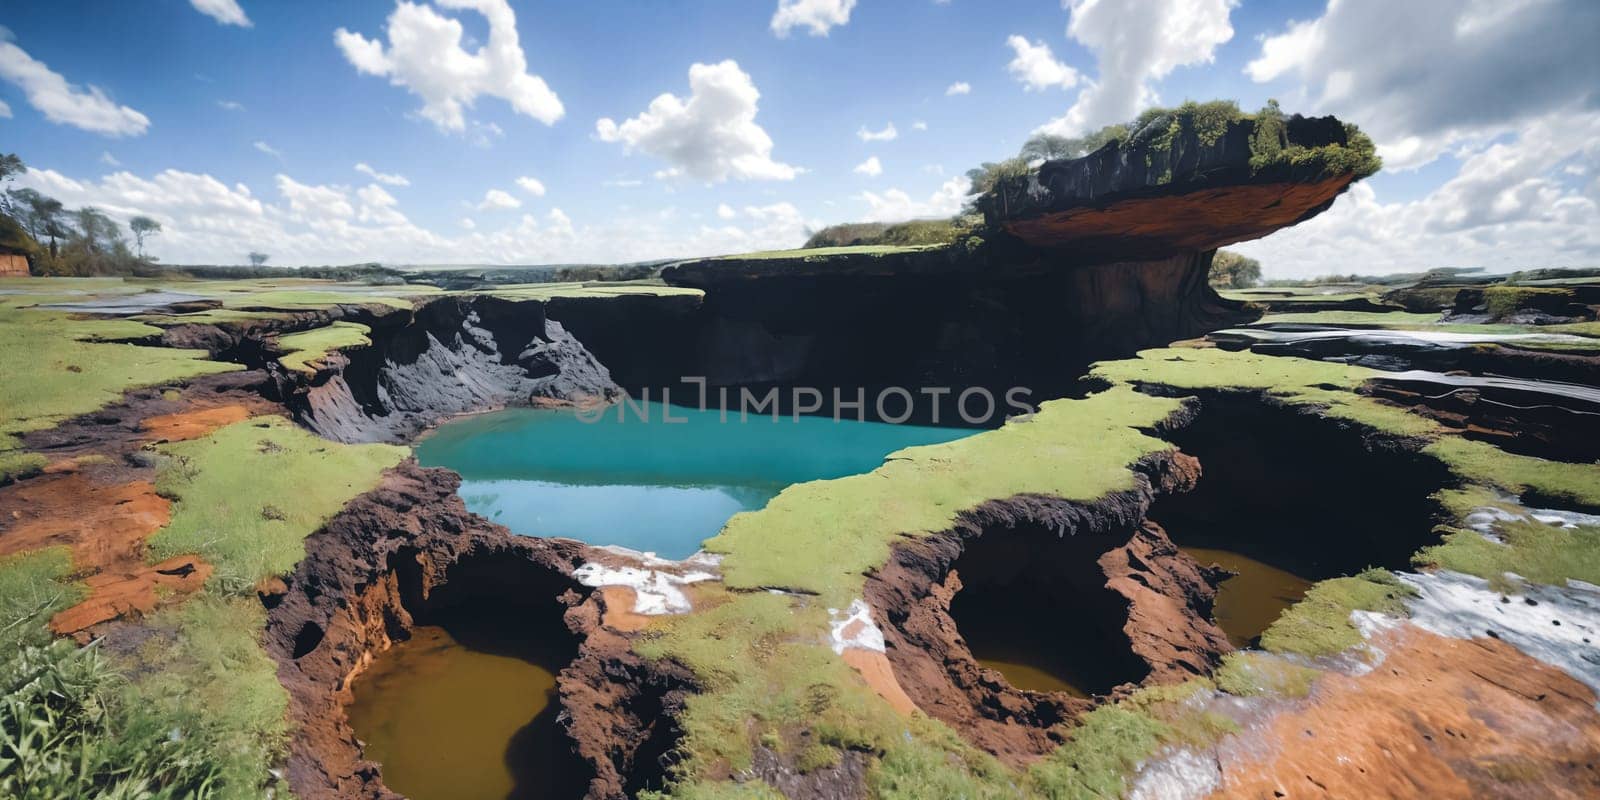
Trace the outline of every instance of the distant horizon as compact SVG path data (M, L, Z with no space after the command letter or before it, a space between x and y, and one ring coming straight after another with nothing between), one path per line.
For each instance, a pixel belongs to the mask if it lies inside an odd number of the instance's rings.
M221 266L254 249L293 264L612 264L793 248L826 224L951 216L967 200L967 169L1011 156L1035 131L1080 135L1153 106L1220 98L1252 111L1275 97L1287 112L1335 115L1371 134L1386 165L1311 220L1233 249L1261 261L1267 279L1417 271L1413 264L1464 261L1507 272L1526 262L1569 268L1600 263L1600 114L1592 79L1600 70L1600 4L1575 0L1501 6L1452 2L1385 4L1293 0L1269 5L1210 0L1016 2L833 0L601 5L523 0L295 5L238 0L118 4L64 0L13 4L0 31L0 130L30 169L15 182L76 207L95 206L124 225L141 214L162 224L146 249L163 262ZM595 47L597 30L628 47Z

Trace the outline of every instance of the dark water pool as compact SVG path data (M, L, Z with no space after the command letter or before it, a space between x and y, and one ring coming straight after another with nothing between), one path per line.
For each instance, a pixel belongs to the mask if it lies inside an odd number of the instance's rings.
M460 493L470 509L521 534L575 538L595 544L619 545L673 559L690 556L736 512L758 509L789 484L861 473L875 469L888 454L906 447L954 440L977 431L824 418L752 416L741 422L739 415L652 404L642 410L610 408L598 421L587 422L572 410L513 409L451 421L420 442L415 450L422 465L452 468L464 478Z

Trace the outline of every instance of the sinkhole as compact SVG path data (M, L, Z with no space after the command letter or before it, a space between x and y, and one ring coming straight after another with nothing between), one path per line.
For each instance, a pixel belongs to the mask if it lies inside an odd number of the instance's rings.
M1107 535L1085 534L1061 536L1040 524L1024 523L985 531L983 535L969 540L952 567L962 586L951 601L950 614L972 654L980 664L998 671L1016 688L1082 697L1105 693L1121 683L1143 681L1150 668L1134 654L1124 629L1128 620L1128 600L1105 586L1107 580L1099 561L1105 551L1123 540Z
M406 609L416 624L408 630L391 632L401 638L354 681L347 715L367 758L379 763L386 786L415 800L462 800L518 798L568 798L581 796L594 774L558 722L557 673L575 658L578 643L562 622L563 606L554 599L566 587L546 569L510 557L467 556L449 569L449 581L422 598L414 559L401 554L394 561Z
M1432 529L1439 509L1430 496L1450 482L1449 472L1436 461L1416 453L1367 446L1359 432L1328 420L1267 403L1249 394L1204 394L1199 415L1191 425L1163 436L1200 461L1203 473L1194 491L1158 497L1147 515L1200 564L1217 564L1238 574L1222 582L1214 606L1214 619L1237 647L1249 645L1317 580L1357 573L1369 566L1408 569L1413 552L1438 540Z

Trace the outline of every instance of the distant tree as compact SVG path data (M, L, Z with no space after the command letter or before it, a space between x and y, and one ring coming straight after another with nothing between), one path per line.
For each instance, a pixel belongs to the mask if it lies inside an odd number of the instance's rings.
M25 165L16 154L0 154L0 184L10 180L26 171Z
M145 237L157 235L163 230L159 222L142 214L131 219L129 225L135 237L140 259L145 258Z
M59 253L58 239L66 237L70 232L63 218L65 210L61 202L30 188L8 190L6 194L9 202L9 215L19 222L35 241L50 240L50 251L52 258Z
M1209 277L1209 281L1214 288L1225 289L1240 289L1253 287L1261 281L1261 264L1256 260L1228 251L1218 251L1214 257Z
M1045 133L1039 133L1028 139L1022 147L1019 156L1028 161L1049 160L1071 158L1078 155L1078 142L1068 137Z
M255 251L251 251L247 257L252 267L261 267L267 262L270 256L267 254Z
M90 255L107 255L117 250L119 245L125 246L120 226L112 219L96 208L87 206L74 211L78 239Z

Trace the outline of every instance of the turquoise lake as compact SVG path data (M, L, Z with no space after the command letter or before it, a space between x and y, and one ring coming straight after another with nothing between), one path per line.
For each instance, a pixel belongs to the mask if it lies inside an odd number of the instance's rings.
M978 431L813 417L752 416L741 422L737 413L691 409L652 403L639 412L632 405L621 419L613 407L597 421L586 421L572 410L513 409L451 421L418 443L415 454L423 465L452 468L463 477L460 494L470 510L524 535L568 537L600 545L618 545L672 559L690 556L736 512L758 509L789 484L863 473L876 468L888 454L906 447L950 441Z

